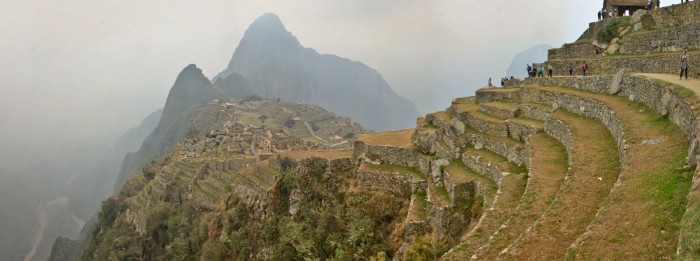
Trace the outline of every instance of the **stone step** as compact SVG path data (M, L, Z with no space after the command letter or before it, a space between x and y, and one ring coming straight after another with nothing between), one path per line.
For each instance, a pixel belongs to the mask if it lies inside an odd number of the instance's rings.
M569 247L595 217L598 210L603 204L620 173L620 166L616 143L612 136L603 124L595 120L560 110L552 114L552 121L560 121L567 128L555 129L560 132L571 132L559 134L552 133L554 137L560 138L570 154L571 160L574 167L567 177L561 189L554 199L553 203L541 217L499 254L498 258L511 259L515 257L527 256L536 260L549 260L560 259L566 256Z
M584 110L576 109L580 106L562 106L562 108L601 119L614 134L618 128L622 130L614 136L618 141L619 146L618 150L624 164L623 170L614 187L610 189L608 203L599 210L595 219L584 233L571 242L576 248L573 252L579 257L609 259L621 257L615 254L615 247L609 242L616 242L626 245L623 259L647 259L650 255L662 259L671 259L675 258L678 243L681 236L680 227L683 214L677 207L685 205L690 180L685 178L682 170L685 164L684 160L688 150L688 140L683 130L640 103L633 103L623 97L600 94L560 87L530 87L534 90L540 92L539 97L547 96L551 99L558 98L560 102L575 100ZM603 104L597 109L593 102ZM657 195L668 195L662 198Z

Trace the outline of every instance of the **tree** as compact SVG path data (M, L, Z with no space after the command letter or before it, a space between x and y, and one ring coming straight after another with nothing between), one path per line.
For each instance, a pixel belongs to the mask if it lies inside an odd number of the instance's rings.
M265 121L269 118L267 117L269 116L263 115L259 117L258 118L261 122L264 127L264 125Z

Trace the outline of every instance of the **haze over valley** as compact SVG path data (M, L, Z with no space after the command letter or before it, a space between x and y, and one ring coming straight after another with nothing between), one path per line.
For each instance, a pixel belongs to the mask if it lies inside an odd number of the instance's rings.
M414 128L419 116L447 108L454 97L471 96L492 77L494 81L509 74L509 66L524 72L526 62L541 62L547 58L540 52L513 60L521 52L542 44L556 46L575 40L594 18L600 4L549 0L537 3L521 0L502 2L452 1L270 1L168 1L0 0L0 51L0 149L0 254L0 260L46 260L57 237L76 239L89 233L83 226L95 221L100 202L118 191L126 180L153 160L168 155L177 144L216 129L210 126L197 128L192 120L206 119L211 100L218 98L225 108L227 99L235 101L254 96L283 104L264 105L286 113L287 119L270 119L268 125L300 132L306 141L320 139L325 147L351 141L360 133ZM333 125L333 134L320 132L314 123ZM247 122L265 126L266 114L255 114L257 118ZM284 104L314 104L313 109ZM224 122L219 114L217 124Z

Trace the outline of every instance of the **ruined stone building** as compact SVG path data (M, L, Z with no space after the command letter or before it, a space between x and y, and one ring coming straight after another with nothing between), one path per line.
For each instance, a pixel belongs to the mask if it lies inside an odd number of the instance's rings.
M603 0L603 9L608 10L617 10L617 16L622 16L627 10L631 16L635 11L646 8L649 0ZM652 1L655 6L658 0L652 0Z

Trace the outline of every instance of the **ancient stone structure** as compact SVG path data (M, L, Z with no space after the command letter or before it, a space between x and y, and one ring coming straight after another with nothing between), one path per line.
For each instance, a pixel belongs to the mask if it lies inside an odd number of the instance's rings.
M603 0L603 9L608 10L617 10L617 16L621 16L628 12L631 14L638 10L647 8L647 4L648 4L647 0ZM653 4L655 5L657 4L657 0L652 0Z

